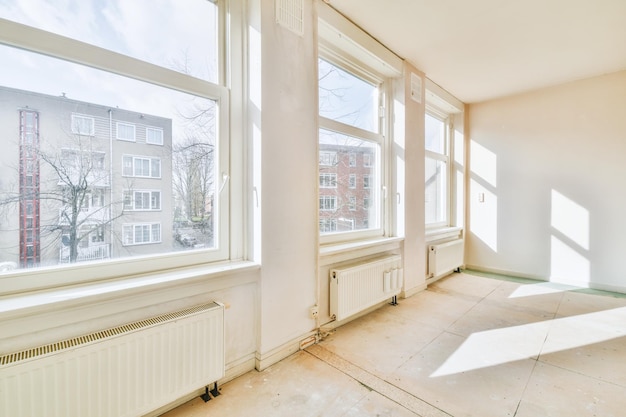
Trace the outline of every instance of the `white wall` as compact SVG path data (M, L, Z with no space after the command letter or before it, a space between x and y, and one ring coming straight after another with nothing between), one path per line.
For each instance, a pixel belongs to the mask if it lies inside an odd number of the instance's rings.
M468 147L470 153L469 204L466 263L471 267L594 287L626 291L626 277L623 268L626 229L624 179L626 175L626 116L626 71L470 106ZM485 202L479 202L479 193L485 193Z
M299 338L315 328L315 321L309 318L309 310L316 302L317 281L316 272L318 228L317 219L317 60L314 30L317 24L312 1L304 1L304 36L299 36L277 25L272 0L263 0L260 4L261 107L260 111L261 129L260 137L256 138L261 163L261 259L262 267L260 289L261 304L260 317L260 337L257 357L261 368L272 362L271 355L283 355L275 350Z
M403 224L403 228L397 233L405 237L404 246L404 275L405 279L404 296L409 296L426 288L426 269L425 218L425 204L424 181L425 169L424 134L425 89L422 88L420 101L411 98L411 73L422 79L422 86L425 85L424 74L408 63L404 64L405 77L400 84L400 91L396 94L398 97L397 108L401 103L403 112L396 109L395 141L399 157L397 163L400 166L404 165L404 178L402 178L403 188L400 188L402 209L398 211L404 213L400 220Z

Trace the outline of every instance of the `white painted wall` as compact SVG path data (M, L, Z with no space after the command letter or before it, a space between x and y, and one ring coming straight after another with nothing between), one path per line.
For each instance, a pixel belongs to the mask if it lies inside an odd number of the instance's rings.
M394 128L396 133L395 142L398 168L405 172L398 172L402 186L399 190L401 195L400 205L404 206L397 211L404 214L398 222L402 227L397 233L405 237L404 246L404 296L409 296L425 288L426 266L425 223L424 179L425 171L424 132L425 92L423 87L418 101L411 98L411 73L422 79L422 86L425 85L424 74L406 62L404 69L405 74L403 82L399 82L400 88L396 95L398 98Z
M275 350L300 338L315 327L315 321L309 317L309 310L316 302L317 283L316 272L318 232L317 213L317 68L317 41L313 34L317 25L312 1L304 1L304 36L299 36L276 24L273 0L262 0L260 11L261 102L260 117L262 129L258 141L261 167L261 261L262 265L260 287L260 337L258 350L259 368L264 368L263 362L274 354Z
M469 204L466 263L471 267L601 288L626 291L626 276L623 265L626 230L626 194L624 190L626 141L626 72L621 72L470 106L468 148L470 153ZM479 203L479 193L485 193L485 202Z

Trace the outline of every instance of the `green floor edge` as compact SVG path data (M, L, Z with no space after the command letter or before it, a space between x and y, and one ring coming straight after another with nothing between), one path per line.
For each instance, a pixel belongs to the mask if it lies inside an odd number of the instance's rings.
M561 286L568 289L566 291L595 295L606 296L616 298L626 298L626 294L622 293L589 288L577 287L571 285L558 283L553 283L549 281L538 280L502 274L488 272L469 269L462 269L461 272L468 274L487 278L524 284L552 284L556 286Z

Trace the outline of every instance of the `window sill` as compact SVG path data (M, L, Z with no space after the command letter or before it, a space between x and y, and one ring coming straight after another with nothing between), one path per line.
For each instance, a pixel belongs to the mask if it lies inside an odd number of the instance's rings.
M425 235L425 242L428 243L439 240L453 238L461 237L463 229L463 227L455 226L449 226L447 227L443 227L430 229L426 230Z
M73 286L21 294L4 296L0 300L0 321L11 318L40 313L74 305L81 305L110 300L118 299L122 296L126 296L149 291L154 291L202 282L208 279L218 278L234 274L255 271L261 267L255 262L242 261L236 262L198 266L165 270L147 275L132 276L103 282L89 283Z
M399 248L404 239L403 237L388 237L381 238L339 243L340 244L331 244L320 246L319 251L319 255L322 260L321 264L328 264L352 258L358 252L360 257L363 254L367 255L397 249Z

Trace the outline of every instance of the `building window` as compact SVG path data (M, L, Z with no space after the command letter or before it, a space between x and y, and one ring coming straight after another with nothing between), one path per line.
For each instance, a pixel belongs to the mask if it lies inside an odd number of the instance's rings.
M368 153L364 154L363 155L363 166L366 167L371 167L371 154L366 154Z
M94 136L95 132L94 123L94 119L95 118L81 115L73 114L71 116L71 129L72 133L83 136Z
M117 139L126 141L130 141L135 142L135 125L130 124L126 123L116 122L116 135Z
M352 189L356 188L356 174L349 174L349 188Z
M371 178L369 174L365 174L363 177L363 188L365 189L369 189L370 187L370 182Z
M319 223L319 227L322 232L329 233L336 232L337 228L337 220L335 219L320 219Z
M333 173L321 173L319 177L319 182L320 188L336 188L337 186L337 174Z
M123 244L126 246L131 245L148 244L161 243L161 223L150 223L148 224L126 224L122 226Z
M337 152L335 151L321 151L319 154L319 165L324 166L336 166L338 161L337 156Z
M428 227L444 226L448 226L449 200L448 196L449 184L449 165L447 129L447 123L445 119L441 118L434 114L427 113L425 118L425 222Z
M153 128L148 127L147 129L146 127L146 143L151 144L159 145L163 145L163 129Z
M154 158L139 156L123 155L123 176L154 178L161 178L161 158Z
M0 5L0 19L16 31L0 31L0 60L3 64L0 117L0 131L11 148L7 155L29 155L30 159L8 161L23 171L11 176L1 169L0 195L12 193L11 207L2 207L2 213L17 213L0 229L0 260L20 263L21 241L27 238L16 233L28 217L33 217L33 243L38 245L41 230L41 252L36 245L30 267L58 266L60 251L74 252L81 243L66 236L78 236L84 224L107 231L96 238L109 248L107 261L85 274L77 264L75 274L56 267L45 285L28 272L2 275L12 283L9 287L29 291L56 285L71 285L93 280L106 280L124 270L130 275L230 259L230 249L243 247L243 231L236 226L236 240L231 240L231 213L242 214L242 193L231 191L239 186L244 164L242 145L229 141L235 125L243 125L242 120L231 120L230 108L239 108L242 77L224 78L231 50L242 50L240 37L230 35L242 30L243 7L226 8L223 1L189 0L183 9L172 4L154 8L149 0L136 0L133 4L141 10L142 29L119 36L119 27L135 27L136 21L121 8L111 8L106 19L99 19L97 25L80 25L85 16L103 16L98 3L86 2L79 8L67 8L57 1L33 0ZM175 224L191 225L196 221L203 226L192 231L200 244L194 252L176 244L174 234ZM159 42L158 54L150 45L162 38L163 22L167 22L177 42ZM32 185L40 182L39 194L34 205ZM160 243L136 250L128 246L147 243ZM194 149L178 159L178 149ZM232 60L237 73L242 73L238 61ZM153 257L177 251L177 256ZM144 189L153 187L158 177L158 191ZM161 211L155 225L156 214L141 211ZM46 19L40 20L39 11L45 10ZM24 109L37 109L36 114L27 114ZM68 257L67 263L83 262ZM63 154L64 149L80 151ZM52 94L46 86L55 86ZM223 178L231 178L225 187ZM142 142L155 146L138 146Z
M319 201L319 207L321 211L332 211L336 210L337 206L337 197L335 196L320 196Z
M356 197L354 196L350 196L349 199L349 210L354 211L356 210Z
M150 211L161 210L161 191L139 190L128 190L124 192L124 210L141 211Z
M352 167L356 167L356 153L354 152L350 152L349 155L349 166Z

